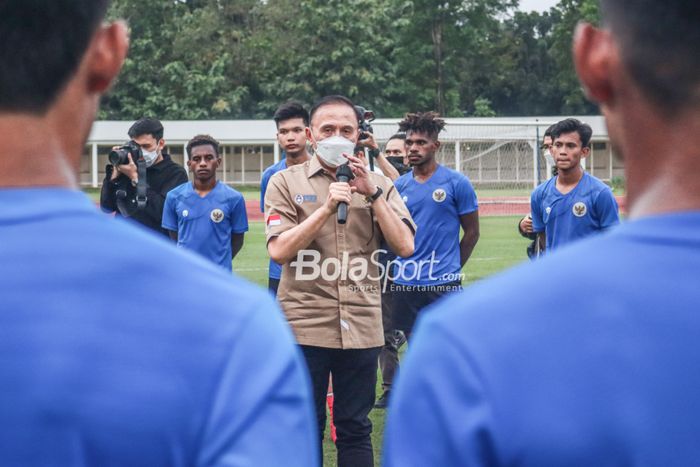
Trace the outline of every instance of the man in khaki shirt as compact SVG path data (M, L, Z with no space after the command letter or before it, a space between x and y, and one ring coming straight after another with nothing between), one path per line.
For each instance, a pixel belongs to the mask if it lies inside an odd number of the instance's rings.
M381 175L368 172L362 161L352 154L359 135L359 119L353 103L343 96L329 96L320 100L310 111L310 127L305 131L315 153L311 160L277 173L270 179L265 198L266 231L268 251L272 259L284 266L278 293L278 298L305 356L312 380L319 430L322 439L326 421L325 404L328 380L331 373L334 395L334 421L337 431L338 465L358 467L374 465L370 435L372 427L367 415L374 404L378 353L384 343L380 302L380 242L382 238L399 257L413 254L415 226L406 207L389 179ZM348 183L335 181L336 167L347 162L355 178ZM340 202L348 204L347 223L339 224L336 214Z

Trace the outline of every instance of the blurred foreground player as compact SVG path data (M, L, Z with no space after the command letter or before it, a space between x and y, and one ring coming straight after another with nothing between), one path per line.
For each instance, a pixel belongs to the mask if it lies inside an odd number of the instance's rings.
M610 138L625 160L630 221L607 233L577 242L542 260L518 268L445 300L420 321L389 410L385 464L389 466L464 465L578 466L625 465L674 466L696 465L700 456L697 434L700 430L700 374L693 369L700 360L700 267L700 192L698 158L700 138L700 2L685 0L602 0L603 29L581 24L575 34L574 63L587 94L599 103L607 121ZM538 294L544 284L550 284L555 277L558 285Z
M316 465L317 439L308 382L291 334L267 293L230 276L208 262L182 252L142 228L100 213L91 200L76 189L80 157L101 96L119 71L129 46L124 23L101 24L109 2L102 0L0 2L0 134L4 135L0 158L0 278L0 414L0 465L118 465L141 466L168 465Z

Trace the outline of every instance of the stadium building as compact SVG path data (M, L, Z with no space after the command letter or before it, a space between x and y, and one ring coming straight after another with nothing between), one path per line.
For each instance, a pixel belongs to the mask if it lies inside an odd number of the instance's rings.
M463 118L447 119L446 129L440 136L442 145L438 158L440 163L466 174L477 189L510 190L530 189L548 177L549 170L539 148L542 135L546 128L565 117L520 117L516 118ZM271 120L196 121L163 121L168 152L176 162L183 163L186 142L196 134L210 134L222 143L223 162L217 178L231 185L258 185L264 169L280 159L281 155L275 136L275 123ZM81 163L80 182L83 187L99 187L103 179L110 147L125 143L128 128L134 122L116 121L97 121L93 126ZM603 117L599 116L577 117L592 126L593 132L591 156L586 160L586 170L609 184L615 184L623 178L623 163L612 151ZM396 131L399 118L375 120L372 124L377 140L382 144Z

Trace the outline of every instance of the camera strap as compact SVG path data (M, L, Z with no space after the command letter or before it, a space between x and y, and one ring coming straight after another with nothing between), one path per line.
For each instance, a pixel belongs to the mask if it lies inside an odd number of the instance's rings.
M136 198L137 210L141 211L141 210L145 209L147 202L147 170L146 163L142 155L136 161L138 177L138 181L136 187Z

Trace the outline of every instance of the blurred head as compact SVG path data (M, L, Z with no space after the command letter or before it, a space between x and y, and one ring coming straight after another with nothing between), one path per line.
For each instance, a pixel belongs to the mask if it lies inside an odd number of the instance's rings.
M0 75L0 112L19 112L43 115L55 101L68 82L75 74L105 14L109 0L58 0L49 2L38 0L18 1L3 1L0 5L0 61L4 70Z
M589 97L599 103L606 120L611 140L621 154L627 156L624 143L634 139L634 128L630 128L630 118L655 126L698 118L700 106L700 54L697 47L700 42L700 2L693 0L601 0L602 29L584 23L577 28L574 44L574 62L580 79Z
M0 74L0 118L6 118L4 125L10 125L19 118L26 120L18 127L19 131L37 132L31 125L41 125L41 137L52 138L52 161L62 161L72 171L77 171L82 150L97 111L100 96L107 90L120 69L128 49L127 27L122 23L102 24L109 0L24 0L0 2L0 65L3 70ZM37 134L26 135L35 140ZM31 177L25 181L31 185Z
M293 158L305 154L306 148L306 133L305 131L309 124L309 114L301 104L294 102L289 102L280 106L275 113L273 117L277 127L277 139L280 146L287 156Z
M197 135L190 140L186 146L186 150L188 157L187 165L189 169L194 175L195 179L201 182L205 182L216 179L216 172L221 163L220 146L219 142L209 135Z
M421 166L434 161L437 152L440 146L438 139L438 134L445 128L445 121L435 112L420 112L406 114L405 118L399 122L399 129L406 134L405 148L410 166Z

